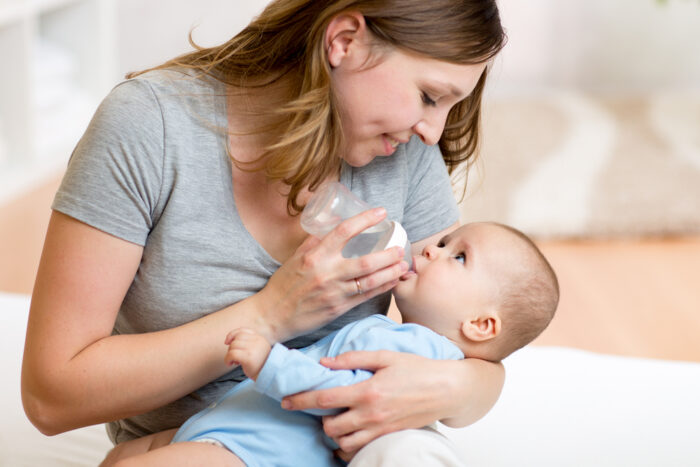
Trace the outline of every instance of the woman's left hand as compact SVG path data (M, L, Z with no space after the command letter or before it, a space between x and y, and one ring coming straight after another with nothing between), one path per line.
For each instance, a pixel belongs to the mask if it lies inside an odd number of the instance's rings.
M349 409L337 415L324 417L323 422L325 433L335 440L340 447L339 456L347 461L357 451L371 441L382 435L404 429L423 427L447 416L455 406L455 387L458 372L454 367L462 362L434 360L411 354L388 351L357 351L345 353L335 358L325 358L320 361L323 365L333 369L366 369L376 373L370 379L355 385L301 393L285 398L282 407L292 410L343 408Z

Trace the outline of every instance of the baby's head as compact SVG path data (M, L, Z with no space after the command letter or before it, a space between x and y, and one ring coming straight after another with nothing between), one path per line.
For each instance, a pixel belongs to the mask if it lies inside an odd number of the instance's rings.
M394 296L404 321L423 325L449 338L459 346L466 356L498 361L535 339L551 321L558 303L559 289L555 273L536 245L525 235L513 228L495 223L473 223L464 225L447 235L436 245L428 245L419 256L414 257L414 271L406 274L394 289Z

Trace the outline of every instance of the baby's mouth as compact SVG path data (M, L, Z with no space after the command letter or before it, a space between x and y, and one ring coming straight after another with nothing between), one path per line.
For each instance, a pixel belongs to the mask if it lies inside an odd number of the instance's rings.
M399 279L400 282L408 280L411 277L417 274L414 273L416 272L410 271L404 273Z
M412 276L417 275L417 273L415 269L416 265L415 257L414 257L408 271L403 274L399 279L400 281L404 281L411 277Z

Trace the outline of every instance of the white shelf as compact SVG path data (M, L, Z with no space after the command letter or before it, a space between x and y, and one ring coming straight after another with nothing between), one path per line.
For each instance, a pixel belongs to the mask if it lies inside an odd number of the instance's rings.
M0 55L7 66L0 75L0 204L64 167L74 147L100 100L115 82L114 17L112 0L0 0Z

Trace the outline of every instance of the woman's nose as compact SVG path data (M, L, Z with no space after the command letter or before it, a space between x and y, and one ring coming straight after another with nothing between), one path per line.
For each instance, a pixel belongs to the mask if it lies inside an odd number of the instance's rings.
M435 112L431 115L426 115L414 126L413 130L421 139L426 145L434 145L438 143L442 135L447 115L440 112Z

